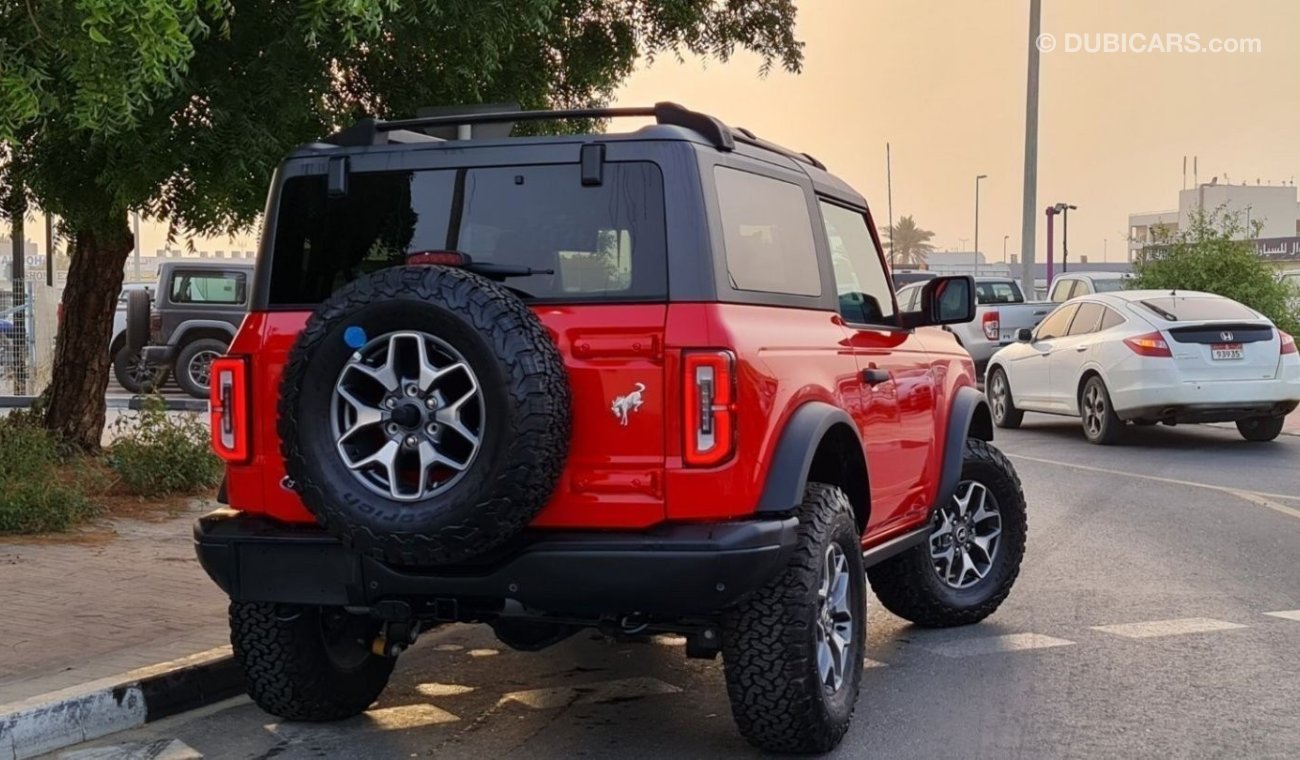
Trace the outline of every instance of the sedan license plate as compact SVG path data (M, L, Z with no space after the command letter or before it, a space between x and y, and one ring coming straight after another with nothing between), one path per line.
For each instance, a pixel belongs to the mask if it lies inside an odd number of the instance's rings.
M1211 358L1214 360L1239 360L1244 358L1244 353L1242 344L1238 343L1211 344Z

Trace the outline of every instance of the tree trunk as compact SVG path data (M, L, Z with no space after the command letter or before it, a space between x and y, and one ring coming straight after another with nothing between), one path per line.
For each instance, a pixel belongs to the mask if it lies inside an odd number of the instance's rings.
M124 212L120 218L109 219L91 229L76 230L67 283L62 296L63 318L58 332L50 387L45 392L45 426L65 442L83 450L92 451L100 448L105 420L105 397L111 363L109 347L113 317L123 280L126 260L133 247L133 238Z

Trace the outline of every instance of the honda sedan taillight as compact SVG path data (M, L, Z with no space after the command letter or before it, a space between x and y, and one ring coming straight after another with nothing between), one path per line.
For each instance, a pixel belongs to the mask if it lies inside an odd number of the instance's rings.
M1297 354L1297 345L1294 337L1280 330L1278 331L1281 342L1280 351L1280 355Z
M1124 340L1125 345L1137 354L1146 357L1159 357L1168 358L1173 356L1161 332L1153 332L1147 334L1131 337Z

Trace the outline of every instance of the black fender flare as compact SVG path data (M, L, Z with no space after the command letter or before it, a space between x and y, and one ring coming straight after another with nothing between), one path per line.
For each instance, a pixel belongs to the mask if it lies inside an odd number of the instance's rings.
M844 410L824 402L813 401L801 405L789 418L769 462L765 483L758 503L757 512L769 514L790 512L802 503L813 460L822 439L834 426L842 424L847 426L860 446L860 437L852 419Z
M985 441L993 441L993 429L991 412L985 396L972 386L959 387L953 396L949 411L938 490L936 494L935 506L946 504L953 496L958 486L963 463L966 438L974 438Z

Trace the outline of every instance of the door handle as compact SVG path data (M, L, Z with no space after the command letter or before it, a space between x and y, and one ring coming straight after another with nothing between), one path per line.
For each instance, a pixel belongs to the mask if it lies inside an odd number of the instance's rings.
M1074 351L1081 353L1086 351L1092 346L1077 346Z
M862 378L865 383L871 386L874 386L888 381L891 377L888 370L875 368L870 368L862 371Z

